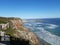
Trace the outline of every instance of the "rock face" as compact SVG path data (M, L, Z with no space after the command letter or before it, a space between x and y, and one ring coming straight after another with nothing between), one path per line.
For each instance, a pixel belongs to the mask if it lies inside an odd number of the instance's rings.
M28 40L29 41L29 45L41 45L37 38L36 35L32 32L29 31L30 30L22 26L23 25L23 21L21 19L18 18L0 18L0 23L2 23L3 22L3 24L5 23L7 25L5 26L7 29L6 29L6 33L10 35L10 34L13 35L14 38L18 38L18 41L20 39L20 40ZM7 24L8 23L8 24ZM8 27L8 28L7 27ZM16 42L15 43L16 43ZM17 44L18 45L18 44ZM20 45L20 44L19 44ZM22 44L23 45L23 44ZM24 44L25 45L25 44Z
M29 40L29 44L34 45L39 45L39 43L36 36L31 32L29 32L17 30L17 31L14 35L19 38L22 39Z
M36 36L33 32L31 32L27 29L22 26L23 22L20 20L11 20L11 22L13 25L13 29L15 29L15 31L14 36L21 39L29 40L29 44L32 45L40 45L38 40Z
M0 30L7 30L5 29L9 28L9 23L5 23L7 24L0 24Z

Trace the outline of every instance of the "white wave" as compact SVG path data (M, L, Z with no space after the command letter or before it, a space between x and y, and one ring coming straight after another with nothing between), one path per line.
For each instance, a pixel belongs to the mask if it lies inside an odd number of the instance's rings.
M25 23L24 26L28 26L32 27L32 24L30 23Z
M49 43L53 45L60 45L60 37L52 34L49 32L45 30L43 29L45 28L37 28L41 31L39 32L35 32L38 36L39 37Z
M43 27L37 27L37 30L40 30L35 32L35 31L33 32L37 34L36 35L40 38L53 45L60 45L60 37L50 33L51 32L46 31ZM45 24L46 26L46 28L54 29L58 27L57 25L53 24ZM33 23L35 24L30 24L34 26L33 27L28 26L26 26L32 30L35 30L36 27L35 26L37 24ZM38 22L38 24L39 24L39 23Z
M38 22L34 24L37 24L35 25L44 24L39 22Z
M55 29L59 26L57 25L53 24L49 24L45 27L51 29Z
M33 23L33 26L38 27L36 26L41 26L43 23L38 22L36 23L37 22Z

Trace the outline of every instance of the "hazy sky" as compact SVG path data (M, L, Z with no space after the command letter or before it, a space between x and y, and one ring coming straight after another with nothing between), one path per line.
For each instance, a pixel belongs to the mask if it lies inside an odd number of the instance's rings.
M0 16L10 17L14 17L27 18L60 18L60 0L0 0Z

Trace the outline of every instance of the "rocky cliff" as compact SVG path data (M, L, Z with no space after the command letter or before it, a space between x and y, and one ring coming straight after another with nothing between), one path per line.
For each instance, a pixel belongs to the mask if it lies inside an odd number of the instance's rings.
M29 29L25 28L22 26L23 24L22 20L11 20L11 21L13 25L13 29L15 29L15 31L14 36L21 39L29 40L29 43L32 45L39 45L39 42L35 34L34 33L29 31Z
M7 34L10 34L14 37L22 40L25 39L23 40L28 40L30 45L41 45L38 40L35 34L34 33L29 31L30 30L22 26L23 25L23 21L21 19L17 18L6 18L8 20L5 22L9 23L9 28L8 29L10 30L6 30L10 33ZM5 21L5 18L3 18L4 21L3 22ZM1 21L2 19L2 18L0 19ZM10 31L11 32L9 32L9 31Z

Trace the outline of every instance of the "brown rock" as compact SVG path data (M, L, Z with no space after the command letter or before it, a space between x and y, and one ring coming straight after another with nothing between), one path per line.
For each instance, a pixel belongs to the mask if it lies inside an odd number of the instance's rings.
M11 20L12 25L13 23L13 28L14 26L16 30L15 31L14 36L20 39L30 40L29 41L30 45L40 45L38 40L35 34L34 33L29 31L29 29L23 27L22 24L23 24L22 21L18 20Z

